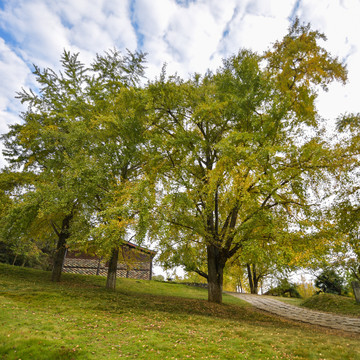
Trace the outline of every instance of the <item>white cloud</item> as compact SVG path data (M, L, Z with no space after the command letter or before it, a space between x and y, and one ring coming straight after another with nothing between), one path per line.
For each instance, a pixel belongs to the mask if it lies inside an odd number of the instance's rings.
M109 33L101 26L92 20L84 19L77 26L72 29L72 42L83 49L88 50L95 50L107 49L113 47L113 42Z
M148 38L157 37L162 35L168 26L169 21L175 12L179 9L177 5L171 0L159 0L155 1L141 0L135 0L133 9L134 11L134 19L137 23L139 28L139 32Z
M129 8L131 4L126 0L107 1L95 0L78 0L74 1L70 0L56 2L55 11L62 20L63 24L70 30L68 39L71 45L84 50L95 52L101 52L115 46L132 50L136 50L136 34L131 24Z
M358 23L360 16L360 2L357 0L324 0L320 1L302 0L298 13L301 20L305 22L310 22L313 28L318 30L326 35L328 39L323 45L331 54L346 62L348 73L349 82L345 87L340 84L332 84L329 89L329 92L321 94L318 101L318 105L320 113L324 118L330 119L332 124L339 114L347 112L354 112L356 113L360 111L359 105L360 81L360 71L359 67L360 59L360 40L358 27Z
M100 22L104 20L105 16L102 11L103 6L105 1L101 0L65 0L59 1L47 0L47 2L61 17L66 25L72 27L79 23L85 19L93 19L98 18Z
M273 1L265 0L257 0L249 2L246 8L246 12L250 14L255 15L274 18L281 19L287 18L290 14L297 0L289 0L285 1L281 0L271 0Z
M306 22L310 22L313 28L317 29L325 33L328 39L326 46L331 52L340 56L345 56L353 43L359 43L358 21L360 14L360 2L357 0L338 1L340 0L325 0L314 2L310 0L303 0L299 9L299 15L302 20Z
M137 25L137 30L140 37L138 39L139 43L142 47L143 51L148 53L149 67L149 72L153 75L158 74L161 67L164 62L168 62L172 60L171 54L169 54L166 44L163 39L165 35L172 16L177 11L177 6L172 0L161 0L150 2L146 0L136 0L133 4L133 20Z
M4 41L0 37L0 76L1 80L0 85L0 134L1 134L7 131L7 125L15 122L18 118L16 114L20 111L21 107L19 101L15 98L16 92L21 90L21 88L29 81L29 77L31 73L29 69L22 59L17 55L6 45Z
M129 48L131 50L136 50L136 34L131 24L129 9L129 1L123 0L109 1L95 0L78 0L74 1L66 0L60 2L52 0L37 0L33 1L17 0L7 4L4 11L0 11L0 21L3 28L13 36L24 60L30 63L35 63L42 67L58 68L60 56L64 49L75 51L80 51L85 59L90 61L96 52L102 52L115 46L121 49Z
M146 0L137 0L134 7L134 18L139 24L139 31L143 37L143 49L149 53L150 70L153 74L158 72L164 62L168 63L169 72L177 72L185 76L194 72L200 72L219 64L221 56L218 51L227 22L231 20L235 9L236 1L231 0L219 2L215 1L188 2L187 7L169 0L163 0L155 2L150 2Z
M38 0L33 1L17 1L6 7L4 11L0 13L0 18L6 31L10 32L17 42L17 46L21 49L23 58L31 63L35 63L41 66L47 66L53 63L58 59L59 55L63 48L67 48L69 44L67 40L68 35L68 31L62 24L59 18L47 5L44 1Z
M40 66L60 69L59 59L63 49L80 52L80 59L86 63L91 62L97 52L101 53L115 46L121 50L127 48L132 51L136 49L148 52L148 76L152 78L159 73L164 61L168 64L168 73L176 72L185 77L191 73L214 69L221 64L221 58L235 53L241 48L248 48L260 52L265 50L275 41L282 38L285 34L289 25L289 17L293 15L294 9L302 21L311 22L313 27L325 33L329 40L325 45L329 52L347 61L350 80L348 86L332 85L328 94L320 96L319 107L323 116L331 118L344 111L356 111L358 104L357 98L360 91L359 49L358 22L360 15L360 0L221 0L176 1L172 0L28 0L8 0L0 12L0 25L3 30L11 35L10 43L0 42L0 71L3 75L0 90L1 119L5 118L12 123L17 117L17 102L13 100L14 93L20 89L24 84L28 86L33 80L25 63L35 63Z
M179 9L177 13L173 18L164 39L166 42L169 50L178 61L187 64L195 63L197 65L201 60L208 60L211 55L216 49L218 43L222 36L222 27L217 24L209 9L203 5L194 5L186 9Z
M0 85L0 135L9 132L8 126L17 122L19 122L19 113L24 110L24 108L17 99L15 99L16 92L28 83L31 73L27 66L20 57L15 54L5 43L3 39L0 38L0 76L1 80ZM3 151L3 146L0 142L0 169L6 164L1 154L2 149Z
M246 48L261 53L271 46L275 41L282 38L286 33L289 24L286 18L274 18L261 15L246 14L242 15L239 14L232 22L229 27L230 31L228 36L224 43L228 52L236 52L241 48Z

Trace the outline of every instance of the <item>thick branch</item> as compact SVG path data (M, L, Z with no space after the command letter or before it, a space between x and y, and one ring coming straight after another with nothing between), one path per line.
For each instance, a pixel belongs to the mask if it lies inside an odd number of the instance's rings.
M172 220L169 220L165 219L165 221L173 225L179 226L190 230L195 231L194 228L187 225L182 224Z
M243 243L242 242L238 242L240 243L235 244L233 248L232 249L228 251L228 259L229 259L236 254L241 247L242 247Z
M195 270L191 270L195 272L206 279L208 279L208 275L204 272L198 269L193 269Z
M56 227L56 226L52 220L51 219L50 223L54 231L59 238L60 234L57 228Z

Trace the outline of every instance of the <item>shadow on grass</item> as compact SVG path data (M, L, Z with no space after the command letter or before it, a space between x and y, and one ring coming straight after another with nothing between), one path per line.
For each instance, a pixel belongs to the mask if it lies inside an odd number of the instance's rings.
M84 359L89 359L87 352L77 347L70 348L53 341L38 339L28 339L26 340L18 340L15 342L2 346L1 353L1 359L5 360L10 359L17 359L56 360L74 360L79 358Z
M0 294L20 302L31 304L38 307L46 306L50 307L55 306L58 312L66 312L78 309L96 312L111 313L115 315L132 312L147 315L151 312L161 312L169 315L184 316L195 315L251 323L252 325L275 326L298 326L295 324L263 313L240 301L236 304L215 304L203 299L207 297L207 290L189 287L184 285L170 285L178 294L174 296L170 287L164 288L167 284L154 283L142 280L119 279L116 291L105 290L105 279L101 277L69 274L63 274L61 283L51 283L51 274L45 271L0 265L0 272L7 276L1 276L0 282L8 282L8 288L3 290ZM155 293L160 292L165 293L168 289L172 296ZM147 286L147 291L152 293L147 293L142 290ZM197 298L188 298L187 294Z

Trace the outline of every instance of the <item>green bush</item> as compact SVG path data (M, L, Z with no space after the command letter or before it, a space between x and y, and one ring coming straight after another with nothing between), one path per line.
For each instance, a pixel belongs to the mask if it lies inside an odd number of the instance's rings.
M324 269L322 273L319 275L315 281L315 286L325 293L335 294L340 295L345 293L346 291L344 284L344 279L333 269Z
M265 293L265 295L280 296L290 297L295 298L301 298L301 296L298 290L297 289L297 285L288 281L288 279L281 279L278 286L271 289Z

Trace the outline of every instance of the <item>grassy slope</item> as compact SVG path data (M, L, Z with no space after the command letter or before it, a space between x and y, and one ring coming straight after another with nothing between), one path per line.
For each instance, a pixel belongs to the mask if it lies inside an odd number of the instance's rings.
M64 274L61 284L51 284L49 273L4 265L0 265L0 359L116 359L123 357L134 359L319 359L360 359L360 336L337 333L331 330L313 327L277 318L258 312L239 300L229 296L224 297L225 305L214 305L206 301L206 290L179 285L124 279L119 279L117 292L104 290L105 278Z
M322 294L318 295L315 295L307 299L303 299L280 297L271 297L275 299L292 305L305 307L309 309L327 312L354 317L360 317L360 304L356 302L354 298L342 296L331 294Z
M308 307L306 308L317 310L335 313L342 315L347 315L351 316L360 317L360 304L356 303L355 299L337 295L329 294L322 294L318 295L315 295L307 299L301 303L301 306Z

